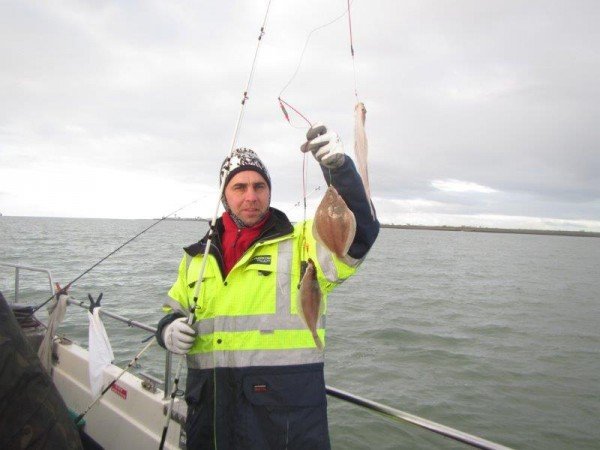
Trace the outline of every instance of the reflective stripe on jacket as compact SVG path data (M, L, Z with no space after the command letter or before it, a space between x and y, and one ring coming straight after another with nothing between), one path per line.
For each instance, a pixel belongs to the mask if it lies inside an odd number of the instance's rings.
M323 314L319 320L317 330L321 340L325 343L325 317L328 292L354 273L360 261L347 257L343 262L315 241L311 233L312 221L297 224L292 228L285 214L272 208L273 217L279 226L259 238L244 254L224 280L220 266L218 244L209 253L196 305L194 326L199 335L187 357L189 368L195 368L277 366L319 363L323 361L323 352L317 349L312 335L298 314L298 297L302 262L310 258L315 262L317 277L323 296ZM170 300L166 308L186 315L191 306L203 257L203 245L185 254L179 266L178 279L169 291ZM307 251L303 249L303 233L306 237Z

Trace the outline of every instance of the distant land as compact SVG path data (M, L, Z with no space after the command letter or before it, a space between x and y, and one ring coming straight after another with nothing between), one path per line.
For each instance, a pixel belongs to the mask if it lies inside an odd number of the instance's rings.
M486 227L466 226L447 226L443 225L435 226L428 225L398 224L381 224L381 228L412 230L426 230L439 231L462 232L496 233L519 234L540 235L561 236L584 237L589 237L600 238L600 232L565 230L522 229ZM174 217L165 217L151 219L157 221L196 221L209 223L211 219L199 217L182 217L176 216ZM37 216L3 216L6 217L39 217ZM111 218L95 218L100 220ZM114 219L117 220L129 220L127 219ZM0 217L3 217L1 212Z
M542 235L568 236L581 237L600 237L600 232L575 231L563 230L549 230L527 229L516 229L496 228L465 226L428 226L405 224L406 225L383 224L382 223L381 228L407 229L412 230L426 230L443 231L466 232L499 233L521 234Z
M402 225L390 224L381 224L382 228L417 230L447 231L458 232L504 233L513 234L546 235L582 237L600 237L600 232L557 230L523 229L500 228L486 227L462 226L438 226L418 225L406 224ZM197 221L210 222L210 219L197 217L195 218L169 217L162 220L185 221Z
M210 222L211 219L198 217L191 218L187 217L179 217L175 216L177 217L165 217L152 219L155 220L178 221L195 221Z

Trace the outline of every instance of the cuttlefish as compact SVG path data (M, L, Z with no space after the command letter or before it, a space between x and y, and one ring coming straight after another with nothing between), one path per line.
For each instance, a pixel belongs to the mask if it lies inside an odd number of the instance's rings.
M338 257L341 258L345 257L351 244L354 239L356 231L356 220L354 215L338 192L333 186L329 186L315 213L312 230L315 239Z
M357 168L362 180L363 184L369 203L372 216L375 219L375 212L372 204L370 200L371 197L367 163L368 155L368 143L365 130L366 112L366 108L362 102L358 102L355 107L355 130L354 139L355 137L354 148L355 156L357 164Z
M316 269L313 261L308 258L307 266L301 281L299 291L297 297L297 307L298 313L305 324L312 334L315 344L318 349L323 350L323 344L317 332L317 324L323 309L322 302L322 294L316 276Z

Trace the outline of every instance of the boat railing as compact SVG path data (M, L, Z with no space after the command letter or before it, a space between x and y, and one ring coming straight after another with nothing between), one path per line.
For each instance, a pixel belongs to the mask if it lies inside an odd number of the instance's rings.
M131 327L138 328L155 334L157 330L156 328L146 324L132 320L114 313L107 311L102 307L99 312L101 316L106 316L123 323ZM171 387L171 381L172 353L167 351L165 353L164 382L164 399L170 397ZM87 310L89 306L86 302L74 300L70 298L67 302L71 305L75 305Z
M50 270L46 269L10 263L0 262L0 266L10 267L15 269L15 275L14 288L15 292L14 299L14 303L18 303L19 298L20 294L20 285L19 281L21 270L26 270L28 271L45 273L48 279L50 292L54 293L54 285L52 275Z
M411 424L476 448L494 450L510 450L510 448L482 438L429 420L342 390L330 386L326 386L327 395L380 414L397 422ZM0 266L11 267L15 269L15 304L18 296L19 277L21 270L25 270L44 273L48 276L51 296L54 293L54 285L50 270L16 264L0 262ZM138 322L108 311L102 308L100 314L123 323L130 327L138 328L155 334L157 328ZM171 385L171 364L172 356L171 352L166 351L164 387L165 398L169 396ZM86 309L90 306L85 302L69 299L67 303Z
M47 269L40 268L18 264L2 262L0 260L0 266L14 268L15 272L15 293L13 302L18 303L20 294L19 289L20 282L19 281L20 275L23 270L42 273L46 274L49 284L49 294L52 295L55 293L53 279L51 271ZM152 333L156 333L156 328L151 326L122 316L108 311L104 308L100 308L100 315L109 317L126 324L130 327L141 329ZM164 377L164 397L167 398L170 392L171 380L172 354L169 352L165 352ZM85 302L69 298L67 304L78 306L84 309L88 309L89 305Z

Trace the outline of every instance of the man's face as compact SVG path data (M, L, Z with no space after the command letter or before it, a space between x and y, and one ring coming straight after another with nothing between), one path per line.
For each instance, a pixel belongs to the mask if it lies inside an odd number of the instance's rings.
M264 178L258 173L252 170L245 170L234 175L225 188L225 198L232 212L243 221L246 226L253 226L261 220L269 208L270 198L270 190L268 185Z

